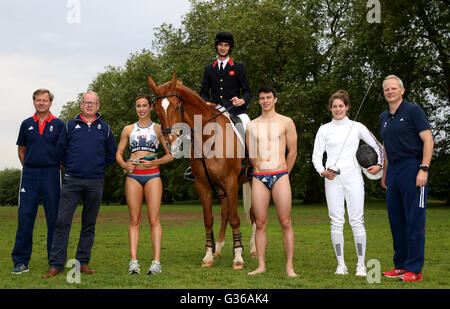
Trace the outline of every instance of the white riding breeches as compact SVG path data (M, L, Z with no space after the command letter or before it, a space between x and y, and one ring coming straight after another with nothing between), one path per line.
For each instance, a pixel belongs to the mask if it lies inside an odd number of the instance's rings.
M244 113L243 114L239 114L237 115L240 119L242 122L243 129L242 131L238 130L231 119L227 111L223 114L228 118L230 119L230 122L243 148L245 149L246 145L245 144L245 133L247 125L250 121L250 119L248 115ZM226 109L222 106L218 104L216 108L220 111L222 112Z

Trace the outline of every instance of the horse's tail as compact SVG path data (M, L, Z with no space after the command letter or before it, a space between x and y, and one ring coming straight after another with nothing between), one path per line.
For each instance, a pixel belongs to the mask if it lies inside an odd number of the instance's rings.
M251 187L250 182L247 182L243 184L243 205L246 217L249 223L251 223L250 212L250 211L252 204L252 198Z

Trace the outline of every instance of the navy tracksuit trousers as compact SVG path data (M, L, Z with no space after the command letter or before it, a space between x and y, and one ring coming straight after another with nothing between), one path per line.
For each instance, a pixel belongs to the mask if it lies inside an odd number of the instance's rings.
M426 203L428 191L428 184L424 187L416 187L416 177L422 160L413 158L399 160L388 164L386 175L386 186L387 184L386 197L387 207L390 225L393 239L394 255L393 259L395 268L402 269L417 274L421 273L424 262Z
M74 213L80 201L83 203L82 216L82 225L75 259L76 258L82 266L88 264L91 257L91 250L94 242L95 232L95 226L101 203L103 194L104 178L94 179L83 178L66 175L64 178L63 187L61 192L60 203L53 240L49 261L51 267L64 272L64 267L67 257L67 252L71 227Z
M32 244L33 230L39 203L42 196L47 225L47 252L49 257L58 210L61 186L61 174L59 166L49 167L34 167L24 166L22 170L21 181L19 192L18 225L16 236L15 244L11 255L15 266L20 263L22 263L28 266L32 251Z

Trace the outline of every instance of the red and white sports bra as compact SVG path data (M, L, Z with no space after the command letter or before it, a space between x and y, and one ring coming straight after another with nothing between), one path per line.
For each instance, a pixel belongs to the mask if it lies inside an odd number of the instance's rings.
M131 153L139 151L146 151L156 153L159 145L159 140L154 130L154 121L149 126L145 127L140 127L136 121L133 131L131 132L129 140Z

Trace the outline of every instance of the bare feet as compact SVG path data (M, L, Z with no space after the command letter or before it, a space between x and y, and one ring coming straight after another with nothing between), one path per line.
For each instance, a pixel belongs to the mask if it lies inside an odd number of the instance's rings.
M290 277L297 277L297 275L294 271L293 269L291 270L286 270L286 274Z
M253 271L248 273L248 275L256 275L261 273L265 273L266 271L267 270L263 267L258 267L257 269Z
M293 263L289 261L286 264L286 272L287 276L292 277L297 277L297 275L294 270Z

